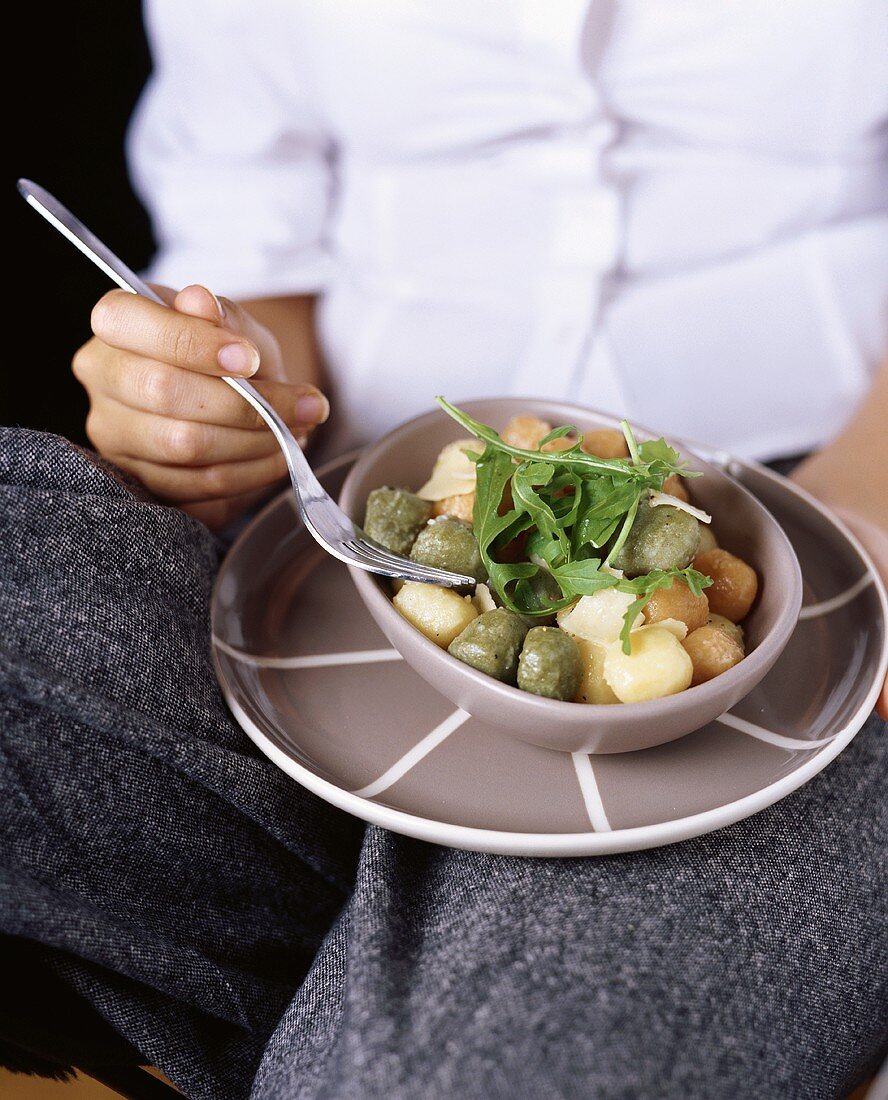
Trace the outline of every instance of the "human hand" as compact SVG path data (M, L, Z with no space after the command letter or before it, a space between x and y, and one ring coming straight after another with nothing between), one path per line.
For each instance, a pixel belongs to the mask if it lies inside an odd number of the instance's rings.
M176 505L216 529L226 526L286 474L286 463L275 438L253 408L219 378L225 375L247 376L301 440L329 415L328 401L314 385L288 382L277 338L242 307L215 296L204 287L192 285L177 293L164 287L154 287L172 309L118 289L107 293L92 312L93 337L76 353L71 368L87 391L91 405L85 429L96 450L136 477L159 500Z

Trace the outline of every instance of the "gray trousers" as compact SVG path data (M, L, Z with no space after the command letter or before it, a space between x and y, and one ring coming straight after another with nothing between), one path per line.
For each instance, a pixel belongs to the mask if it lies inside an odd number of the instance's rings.
M888 730L875 717L825 773L772 808L730 828L669 848L599 859L527 860L447 850L364 826L297 786L256 751L227 713L215 683L209 652L208 600L221 547L200 523L150 500L113 468L57 437L5 428L0 435L2 558L0 578L0 927L3 963L18 979L0 983L0 1007L19 1054L39 1021L21 1019L21 990L64 989L144 1060L161 1067L190 1097L324 1100L528 1098L824 1100L843 1096L880 1063L888 1044L888 947L886 905ZM54 1023L61 1063L107 1042L100 1032L73 1040L60 1019Z

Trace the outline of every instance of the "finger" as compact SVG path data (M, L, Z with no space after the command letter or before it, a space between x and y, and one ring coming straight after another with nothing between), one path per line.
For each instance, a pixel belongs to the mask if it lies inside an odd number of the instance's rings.
M267 456L279 450L279 445L272 433L214 425L186 419L176 419L127 407L104 397L94 402L87 419L87 434L98 450L105 454L117 454L164 465L205 466L218 463L246 461Z
M87 353L82 348L75 360L75 375L91 392L104 394L127 406L164 416L232 427L268 431L267 426L255 409L230 387L219 380L139 356L122 353L102 355L100 350ZM329 414L329 404L321 392L309 384L292 385L270 381L253 381L252 385L267 399L295 432L304 431L324 422Z
M194 284L186 287L177 293L171 303L176 310L187 315L207 320L217 325L223 324L226 319L225 315L226 311L220 299L208 288L198 284ZM235 331L242 331L237 325L233 325L229 310L228 327Z
M139 296L135 296L121 290L113 290L104 295L93 309L91 321L93 331L98 338L110 346L203 374L251 376L258 370L260 362L259 350L254 343L211 321L200 317L192 317Z
M198 467L171 466L145 461L122 454L106 453L107 457L132 474L155 496L164 502L179 503L216 500L245 494L269 487L286 476L287 468L283 453L278 452L267 457L243 462L231 462Z
M180 313L209 321L243 337L261 348L268 335L267 331L250 312L228 298L217 296L207 287L197 284L193 284L184 288L176 294L172 302L173 307Z
M223 529L265 499L268 494L267 488L255 492L239 495L235 497L215 500L181 503L179 507L194 518L199 520L212 530L217 531Z
M888 721L888 678L886 678L882 691L877 702L876 709L881 718Z
M172 306L174 302L178 292L174 289L161 284L151 283L148 284L168 306Z

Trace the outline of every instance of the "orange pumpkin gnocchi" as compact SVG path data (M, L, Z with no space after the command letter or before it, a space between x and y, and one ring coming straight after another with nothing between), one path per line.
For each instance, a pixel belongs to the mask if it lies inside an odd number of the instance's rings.
M721 548L716 548L697 555L693 563L694 568L712 578L713 584L705 590L710 610L715 614L721 615L735 623L743 619L751 608L758 591L758 580L755 570L740 558Z
M744 655L743 650L727 632L715 624L709 624L701 627L689 634L682 643L691 660L693 668L692 686L707 682L740 662Z

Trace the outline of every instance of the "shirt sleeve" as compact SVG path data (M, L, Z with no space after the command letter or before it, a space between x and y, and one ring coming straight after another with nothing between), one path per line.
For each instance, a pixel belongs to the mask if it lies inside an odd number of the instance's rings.
M149 0L144 10L154 70L135 112L128 136L128 154L134 185L152 217L158 252L147 274L150 279L177 288L196 281L233 298L268 297L322 291L332 275L331 255L325 241L332 191L331 144L312 101L311 80L305 47L286 5L256 5L245 0Z

